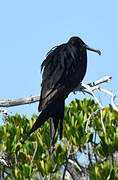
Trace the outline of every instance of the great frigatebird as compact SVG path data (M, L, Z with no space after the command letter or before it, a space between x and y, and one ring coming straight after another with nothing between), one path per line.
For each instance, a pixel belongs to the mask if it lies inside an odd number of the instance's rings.
M60 124L60 139L62 138L64 113L65 100L72 91L77 87L79 83L81 83L85 75L87 66L87 49L96 52L100 55L101 53L100 51L89 47L78 37L71 37L68 42L55 47L48 52L46 59L42 62L41 67L41 71L43 70L42 78L41 91L40 99L38 108L39 112L41 112L29 133L27 134L29 135L34 132L37 128L41 127L44 123L46 121L51 117L54 125L51 137L53 143L55 135L59 122Z

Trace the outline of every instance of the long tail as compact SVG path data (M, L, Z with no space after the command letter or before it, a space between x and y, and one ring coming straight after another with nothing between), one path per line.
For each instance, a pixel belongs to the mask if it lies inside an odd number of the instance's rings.
M58 128L59 121L60 119L60 139L62 138L63 130L63 126L64 110L64 101L60 102L58 102L52 105L41 112L33 126L31 130L29 131L28 136L34 132L36 130L41 127L44 123L46 121L50 118L51 118L50 125L50 132L51 140L51 144L54 144L54 140L57 128Z
M42 111L38 117L36 121L31 129L28 133L28 136L32 134L32 133L43 125L45 121L47 121L50 116L49 117L49 113L47 109L43 111Z
M54 146L55 135L58 127L59 121L60 119L60 130L59 128L60 139L62 139L63 133L63 126L64 112L64 108L65 102L63 101L55 105L55 110L56 110L52 117L50 121L50 135L51 139L50 143L51 147L51 151L53 154Z
M61 103L57 102L59 103L54 106L56 106L55 110L56 109L55 113L52 118L50 122L51 136L52 142L54 140L55 134L58 127L59 121L60 119L60 130L59 128L60 139L62 139L63 133L63 124L64 114L64 110L65 102L63 101L59 102Z

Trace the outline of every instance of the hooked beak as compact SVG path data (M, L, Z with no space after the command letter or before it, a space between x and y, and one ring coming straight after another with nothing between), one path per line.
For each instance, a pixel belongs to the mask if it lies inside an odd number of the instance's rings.
M99 54L100 55L101 55L101 51L96 49L92 48L85 44L84 47L88 50L93 51Z

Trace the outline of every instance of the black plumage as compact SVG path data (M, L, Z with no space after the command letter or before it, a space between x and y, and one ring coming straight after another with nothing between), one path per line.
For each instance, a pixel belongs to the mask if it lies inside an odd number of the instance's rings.
M89 47L78 37L71 37L67 43L60 45L54 48L48 53L46 58L41 65L41 71L43 70L41 89L41 93L39 105L38 109L40 113L40 114L29 133L28 132L29 135L42 125L45 124L43 123L51 117L54 125L51 130L52 134L51 135L52 143L54 140L55 134L58 127L59 122L60 120L60 139L62 138L64 113L65 100L68 96L79 84L83 79L85 75L87 66L87 54L86 49L88 49L96 52L100 55L100 51Z

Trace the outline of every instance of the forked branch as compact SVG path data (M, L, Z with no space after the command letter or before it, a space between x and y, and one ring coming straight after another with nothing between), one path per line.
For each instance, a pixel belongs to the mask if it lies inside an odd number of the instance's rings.
M0 107L8 107L17 106L21 105L34 103L39 101L40 99L40 95L36 95L34 96L30 95L30 96L24 98L12 99L1 99L0 102ZM95 85L98 85L102 83L109 82L107 81L111 79L111 78L110 76L106 76L102 78L101 79L91 83L88 83L87 86L93 88L97 86ZM89 92L87 91L85 86L82 85L84 84L80 84L74 91L79 91L86 92L90 94L91 94L89 90ZM3 110L0 110L0 112L3 112Z

